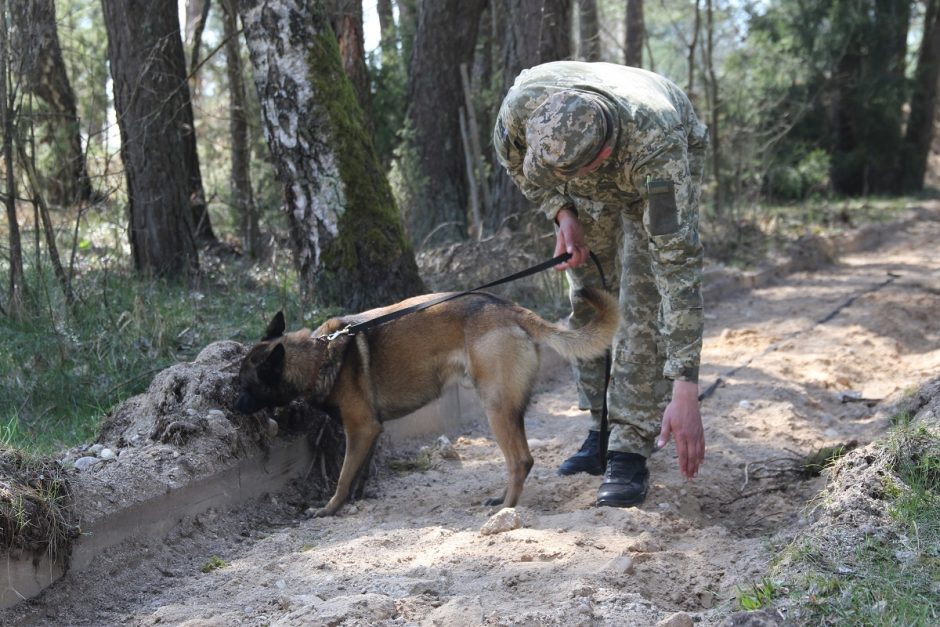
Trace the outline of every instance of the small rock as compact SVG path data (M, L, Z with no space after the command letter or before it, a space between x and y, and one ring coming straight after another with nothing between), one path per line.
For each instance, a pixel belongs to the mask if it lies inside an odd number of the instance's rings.
M98 453L98 457L103 460L115 459L117 456L113 450L109 448L104 448Z
M715 596L713 592L708 591L704 591L698 594L700 606L705 609L710 609L714 607L715 603Z
M281 579L280 579L275 582L275 587L279 590L283 590L285 589L287 585L285 580Z
M104 445L100 444L95 444L90 446L87 451L89 455L93 455L97 456L105 447Z
M523 527L523 520L521 515L517 512L515 508L504 508L492 516L483 526L480 531L480 535L493 535L506 532Z
M207 413L207 418L211 420L225 420L226 418L225 412L219 409L210 409Z
M279 431L279 424L274 420L270 418L267 419L266 430L267 435L270 439L276 437Z
M693 627L694 624L692 619L686 612L678 612L655 624L658 627Z
M754 407L753 403L747 400L741 400L738 404L739 407L746 410L753 409Z
M634 562L633 558L627 555L622 554L610 560L603 568L602 571L606 573L632 575L634 572Z
M75 461L75 468L80 471L84 471L101 461L96 457L85 456L87 457L82 457Z
M440 457L446 459L459 459L459 455L450 440L444 435L442 435L438 438L436 443Z

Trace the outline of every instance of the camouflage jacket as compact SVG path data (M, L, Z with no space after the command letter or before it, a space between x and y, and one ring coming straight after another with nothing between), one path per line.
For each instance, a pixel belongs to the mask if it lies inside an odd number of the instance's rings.
M522 72L504 99L495 125L493 141L499 160L526 196L551 220L564 207L574 207L580 215L599 216L606 208L635 209L647 232L655 280L662 299L661 331L665 340L667 357L664 375L671 379L697 380L703 329L701 289L702 251L698 231L698 201L708 130L697 118L688 97L669 79L644 70L614 64L564 61L540 65ZM522 171L526 148L526 124L530 114L551 94L563 89L582 89L602 96L615 117L614 153L595 171L553 188L542 188L527 179Z

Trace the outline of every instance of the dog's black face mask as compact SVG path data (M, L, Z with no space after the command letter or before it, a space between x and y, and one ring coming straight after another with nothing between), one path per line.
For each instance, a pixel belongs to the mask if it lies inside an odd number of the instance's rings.
M283 378L285 358L285 348L279 344L263 344L256 346L243 361L239 374L239 395L235 403L235 409L241 413L250 414L263 408L286 405L296 395L287 390Z
M244 414L252 414L264 408L285 405L295 396L285 389L283 378L286 352L283 344L270 342L283 336L286 326L283 312L278 312L270 322L260 343L251 349L243 361L239 373L239 394L234 406L237 411Z

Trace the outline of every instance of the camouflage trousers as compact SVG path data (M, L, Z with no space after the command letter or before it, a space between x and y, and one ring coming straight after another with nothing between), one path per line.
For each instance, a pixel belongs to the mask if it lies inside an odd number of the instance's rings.
M581 221L588 244L601 263L609 289L618 297L621 323L613 341L611 375L607 395L610 433L609 450L635 453L648 457L660 432L663 413L671 397L672 382L664 377L665 352L660 333L660 295L654 280L647 236L642 223L642 202L621 208L607 207L594 218L581 213ZM575 364L574 371L578 387L580 409L592 411L593 429L599 429L605 381L605 357ZM567 272L572 306L571 323L576 327L584 324L594 315L591 307L576 295L579 288L587 285L601 287L600 278L594 263L588 263Z

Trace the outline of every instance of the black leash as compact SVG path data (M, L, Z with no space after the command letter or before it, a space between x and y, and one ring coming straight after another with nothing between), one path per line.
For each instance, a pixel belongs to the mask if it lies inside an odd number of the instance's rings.
M328 341L343 335L354 335L410 314L456 298L461 297L538 273L570 259L572 255L567 252L514 274L496 280L466 291L446 294L441 297L402 309L398 310L358 323L348 325L342 329L327 336Z
M612 353L609 347L605 355L605 375L602 406L600 421L600 438L598 456L601 467L606 468L606 460L609 438L609 423L607 393L611 376L612 358ZM600 277L602 287L605 291L609 291L604 273L598 257L590 250L590 256L597 270Z

